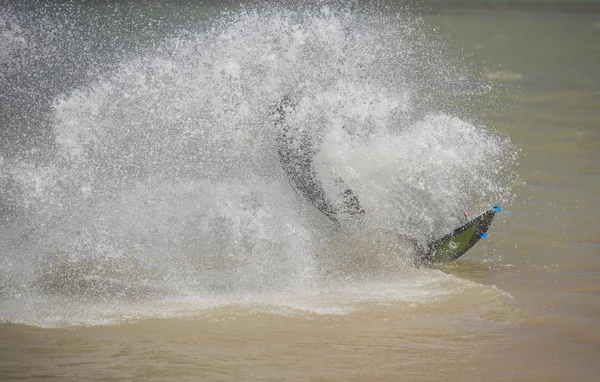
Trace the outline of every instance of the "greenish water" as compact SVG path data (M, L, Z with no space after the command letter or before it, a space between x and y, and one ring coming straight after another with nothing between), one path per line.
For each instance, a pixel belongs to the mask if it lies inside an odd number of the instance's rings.
M335 38L311 52L308 69L291 61L283 71L266 59L301 39L307 29L314 36L333 36L339 18L312 17L283 43L251 17L244 19L251 27L212 38L211 32L198 32L173 51L157 49L152 27L129 28L122 13L115 17L116 34L129 29L139 46L107 30L95 44L57 44L68 53L81 52L83 72L76 70L77 56L41 57L55 64L34 66L42 74L69 67L55 80L27 76L17 68L25 54L10 56L3 69L11 88L4 93L3 110L12 123L5 131L26 131L37 138L24 143L6 132L2 164L17 181L29 185L22 198L5 186L0 252L3 266L0 294L0 380L402 380L587 381L598 380L600 348L600 47L600 18L594 14L510 12L423 14L421 27L436 37L435 42L415 36L424 46L423 62L441 73L449 56L474 75L471 81L447 84L434 75L431 83L411 82L413 95L433 100L415 101L419 112L438 102L448 102L440 109L457 111L465 121L487 126L457 144L452 138L463 124L449 118L421 124L432 134L414 135L414 146L435 144L430 138L434 133L452 147L455 159L490 157L475 164L474 179L502 190L485 194L484 203L505 199L504 211L495 217L489 235L459 260L436 269L414 268L391 252L398 249L381 233L339 235L320 219L294 212L308 207L295 199L264 157L269 139L258 128L250 137L235 129L238 139L227 142L236 154L220 157L209 150L222 122L255 124L253 108L237 114L211 100L229 100L260 87L255 105L281 90L263 77L260 69L269 66L282 78L329 79L321 68L324 47L346 55ZM187 180L163 184L154 158L158 157L183 178L198 175L171 152L191 150L185 143L204 144L211 170L200 173L208 178L227 173L229 183L210 187ZM499 161L492 156L496 136L510 138L519 163L510 163L512 187L508 192L493 174ZM48 130L61 137L66 151L48 166L6 153L31 144L28 156L35 157L47 147ZM384 166L394 164L394 151L368 152L376 166L365 167L342 155L354 170L370 170L383 188L396 173ZM353 80L340 87L358 108L365 97L375 103L383 115L387 104L367 91L357 72L342 66ZM173 35L195 15L176 7L158 23L164 35ZM247 83L225 80L239 73L232 57L243 63L257 63ZM441 175L419 150L413 155L424 158L420 172L433 188ZM201 126L208 119L211 135L180 127L174 135L157 133L165 126ZM118 178L128 162L121 159L122 152L141 161L135 176ZM391 63L380 63L382 76L373 69L371 86L398 72ZM100 202L76 203L75 193L89 194L94 186L101 187ZM375 43L359 40L361 65L369 65ZM66 167L80 141L82 153L91 146L89 161ZM412 199L416 209L438 208L421 193ZM440 190L465 203L450 177ZM26 51L16 27L11 28L12 50ZM237 168L248 174L256 162L263 166L257 176L235 178ZM101 59L87 60L90 45L106 48ZM387 37L376 22L357 30ZM114 188L80 181L89 172ZM447 171L460 171L443 156L435 165ZM494 85L491 91L476 92L477 77ZM23 104L37 112L34 122L23 119ZM325 276L314 277L311 266L322 260ZM229 212L243 218L235 230L228 225ZM41 221L13 218L21 208ZM154 151L155 156L122 145L125 141ZM46 271L40 281L26 282L37 268ZM256 249L252 256L234 256L248 247ZM385 198L383 209L402 208ZM344 107L344 100L334 91L329 96ZM153 175L131 186L144 171ZM218 17L213 7L200 18ZM206 112L206 103L224 113ZM329 105L328 98L318 94L320 104ZM46 52L46 45L38 43L36 52ZM436 49L446 49L437 62ZM200 67L211 75L197 76ZM57 186L71 180L75 187ZM67 27L53 29L59 36ZM102 80L91 69L95 64ZM415 43L400 46L415 49Z

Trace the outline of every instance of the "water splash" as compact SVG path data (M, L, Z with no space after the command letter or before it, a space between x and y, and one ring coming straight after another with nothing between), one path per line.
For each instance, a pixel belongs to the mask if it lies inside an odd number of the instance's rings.
M58 95L47 93L51 106L51 149L36 148L2 160L3 224L0 228L2 251L0 294L6 301L70 301L119 301L225 295L251 296L278 291L305 293L337 280L349 280L432 277L431 273L415 273L410 266L410 248L398 238L404 234L425 241L456 226L461 210L478 208L510 198L512 144L483 127L472 123L453 106L465 93L466 74L446 60L441 46L418 19L377 11L353 12L323 6L297 10L276 7L232 12L208 24L185 28L158 44L121 60L116 66ZM347 226L335 226L291 188L279 161L271 107L290 94L297 102L292 124L320 142L315 160L318 175L326 190L339 175L359 194L366 211L364 218ZM485 86L469 76L469 96L484 94ZM19 26L3 22L2 33L18 33ZM28 49L17 36L14 49Z

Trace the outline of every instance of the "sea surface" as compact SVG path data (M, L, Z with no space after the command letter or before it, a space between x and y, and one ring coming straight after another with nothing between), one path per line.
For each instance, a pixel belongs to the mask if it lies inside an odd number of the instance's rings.
M520 10L444 9L441 14L372 3L353 6L333 1L219 5L146 2L31 2L0 2L0 380L198 381L285 380L336 381L595 381L600 376L600 15L591 13ZM314 160L317 176L332 199L338 178L354 189L366 214L337 224L318 212L290 183L279 162L275 105L286 97L295 101L289 125L318 144ZM497 203L502 206L485 239L456 262L429 267L415 265L406 236L423 243L441 237L463 222L463 212L477 213Z

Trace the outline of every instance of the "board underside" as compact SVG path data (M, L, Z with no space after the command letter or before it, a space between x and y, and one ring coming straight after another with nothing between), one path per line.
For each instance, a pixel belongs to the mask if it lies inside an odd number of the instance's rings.
M449 234L434 242L429 245L428 261L434 263L453 261L461 256L477 243L481 238L486 236L486 232L490 226L495 214L501 210L496 206L487 210L478 216L469 221Z

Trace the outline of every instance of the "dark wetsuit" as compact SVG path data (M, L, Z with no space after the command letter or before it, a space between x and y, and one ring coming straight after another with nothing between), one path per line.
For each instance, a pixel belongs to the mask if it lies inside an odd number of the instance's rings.
M313 159L317 153L318 145L313 142L313 138L310 132L299 130L286 123L286 117L294 112L294 104L289 97L285 97L273 107L275 122L279 129L277 138L278 152L282 166L294 187L300 191L316 208L331 219L337 222L342 216L352 216L365 213L357 197L341 178L335 177L335 188L334 195L328 196L317 176L313 163Z

